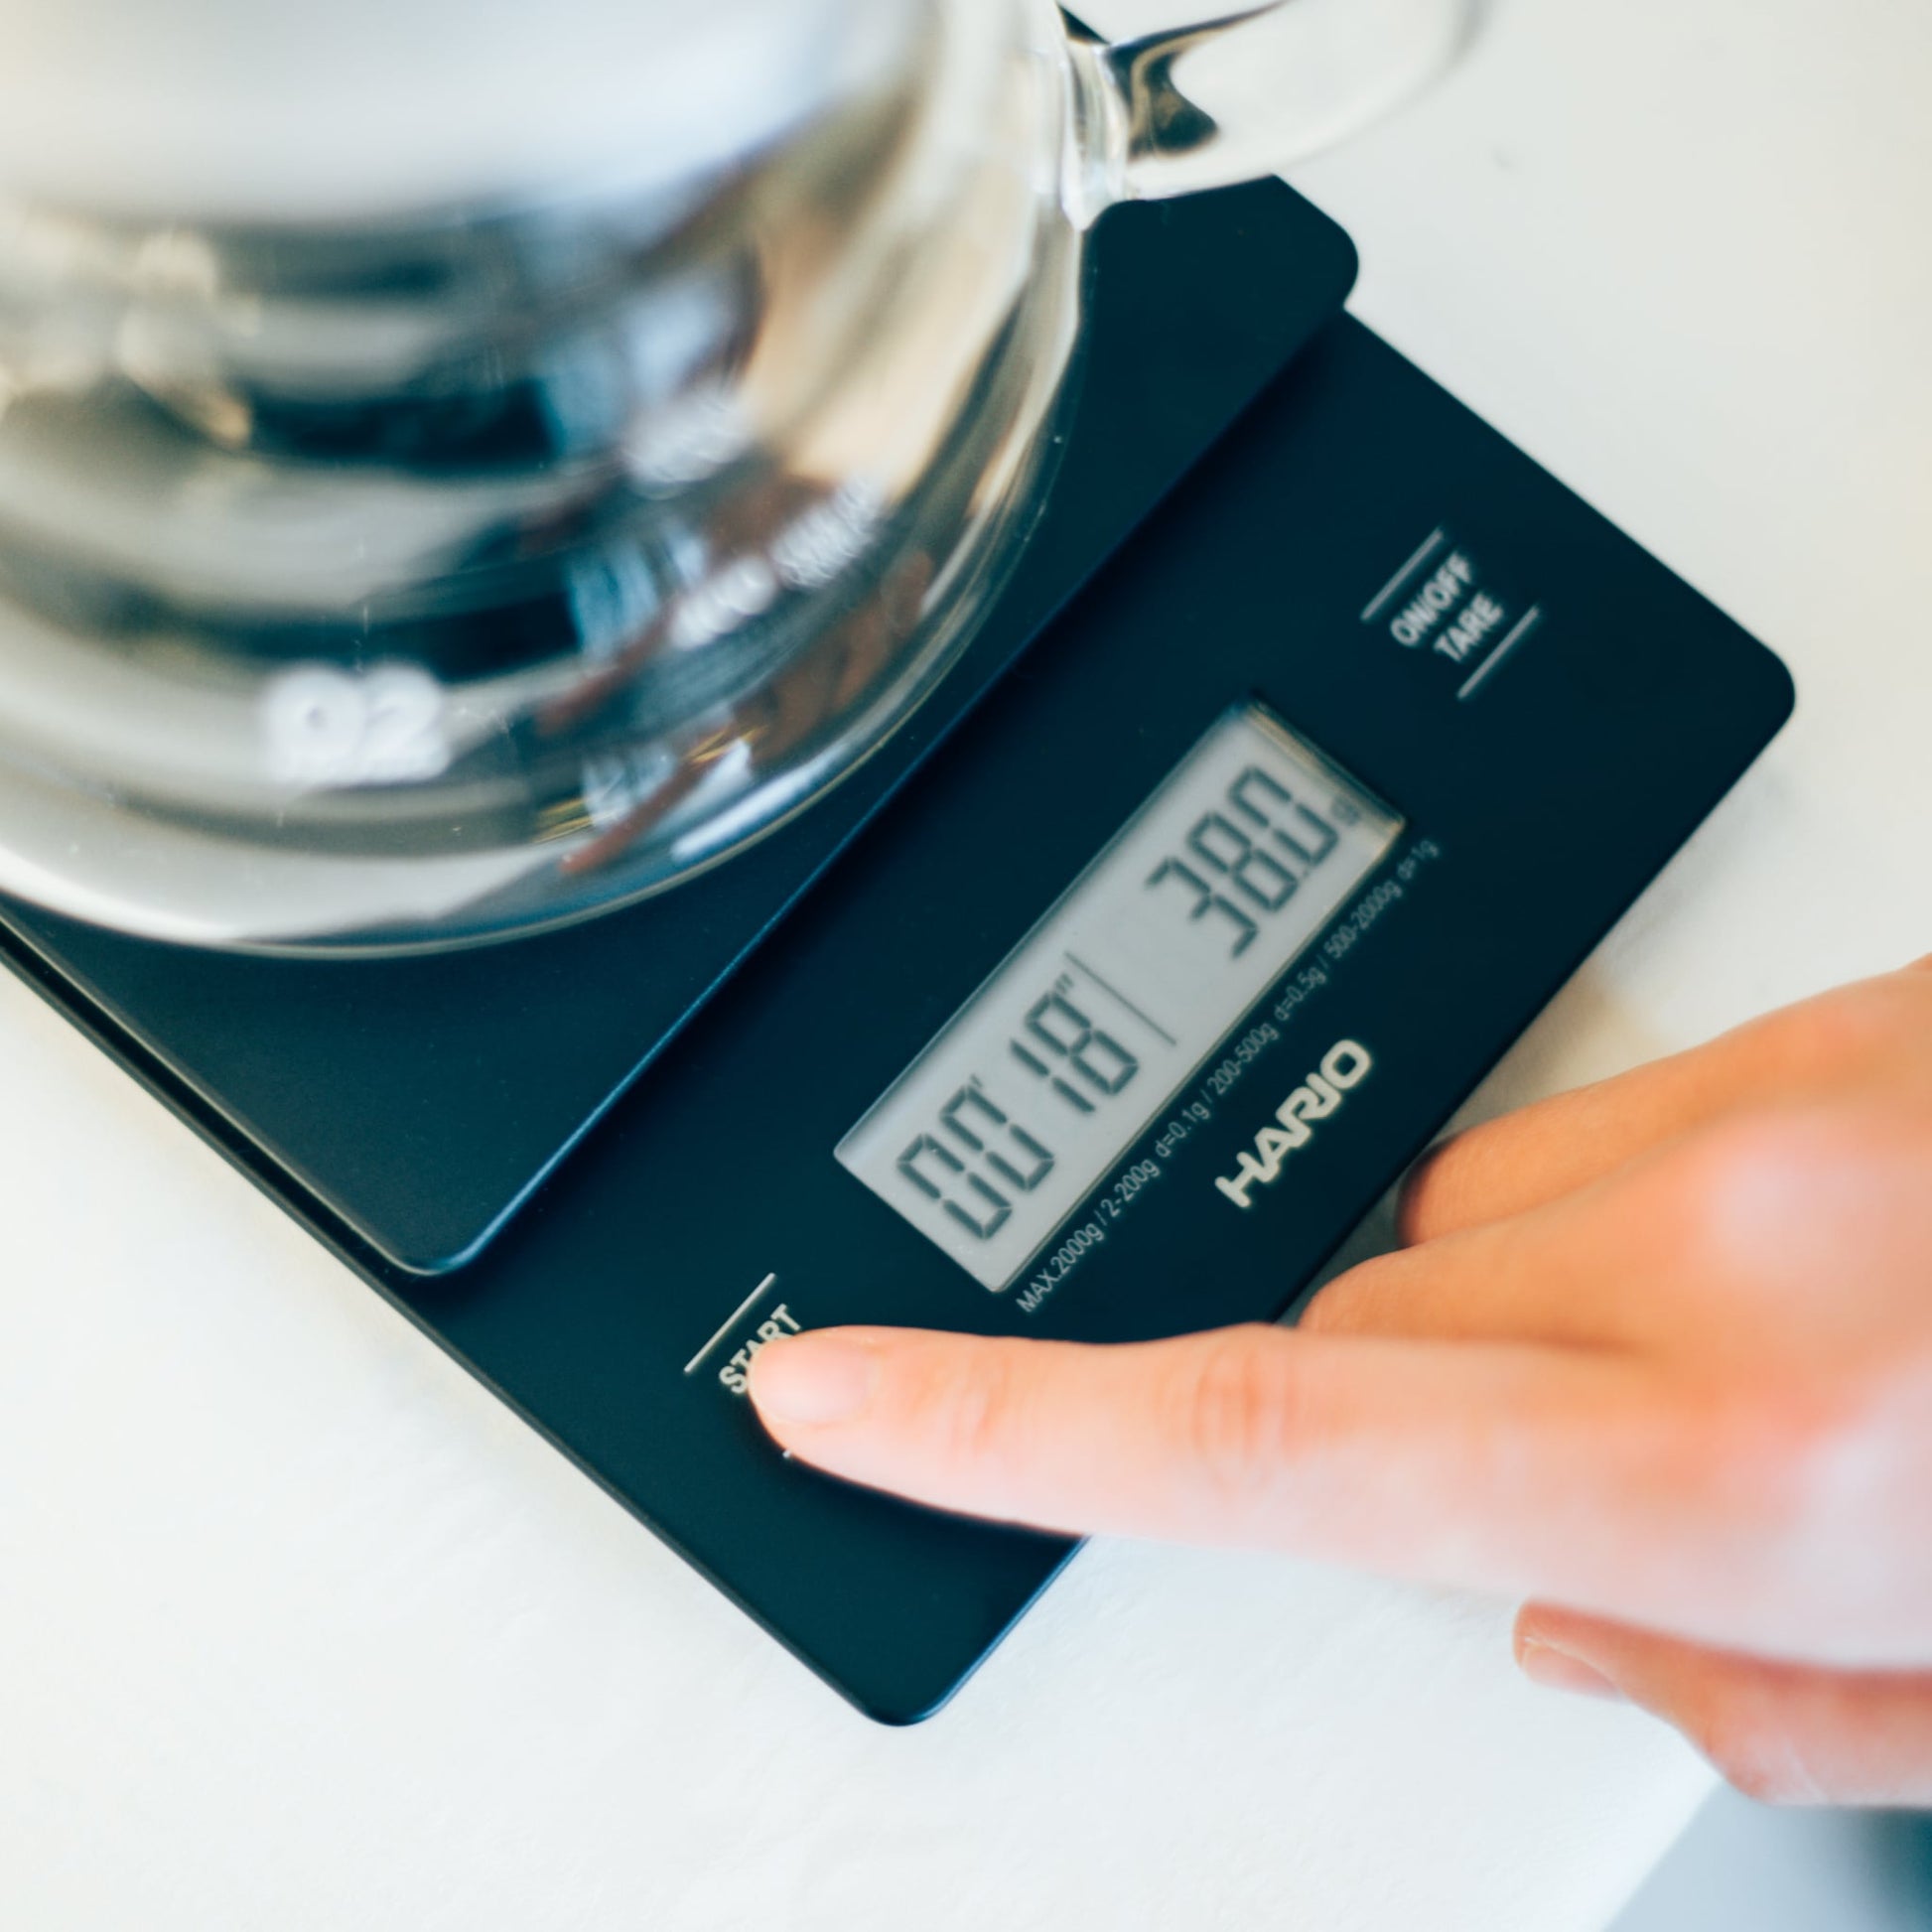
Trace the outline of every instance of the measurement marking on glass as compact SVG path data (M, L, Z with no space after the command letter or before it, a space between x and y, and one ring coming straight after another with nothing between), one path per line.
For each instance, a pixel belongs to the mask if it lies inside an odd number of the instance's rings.
M777 1284L778 1276L774 1273L767 1276L733 1313L683 1370L686 1377L694 1374L703 1363L728 1337L738 1324L764 1296Z
M1077 956L1069 952L1065 956L1072 965L1126 1011L1145 1025L1172 1048L1178 1045L1177 1040L1139 1007L1129 1000Z
M1372 602L1362 611L1361 621L1365 624L1372 622L1425 563L1440 549L1447 539L1446 529L1439 526Z
M1490 675L1499 668L1507 656L1539 626L1544 615L1539 606L1532 608L1496 647L1488 658L1459 690L1457 698L1461 701L1469 700Z

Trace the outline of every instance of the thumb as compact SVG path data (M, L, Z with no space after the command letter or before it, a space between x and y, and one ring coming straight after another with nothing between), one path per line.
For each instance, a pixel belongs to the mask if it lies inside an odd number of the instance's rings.
M1656 1481L1632 1478L1674 1447L1635 1396L1634 1371L1619 1359L1512 1345L1452 1344L1246 1327L1146 1345L1094 1347L873 1329L826 1330L771 1344L754 1359L750 1390L768 1431L797 1456L837 1475L941 1507L1046 1529L1281 1548L1448 1582L1602 1603L1612 1581L1629 1573L1622 1545L1655 1535Z
M1527 1676L1546 1687L1634 1703L1680 1730L1732 1784L1762 1802L1785 1805L1926 1806L1932 1803L1932 1676L1826 1671L1719 1651L1565 1610L1533 1605L1518 1618L1515 1653Z

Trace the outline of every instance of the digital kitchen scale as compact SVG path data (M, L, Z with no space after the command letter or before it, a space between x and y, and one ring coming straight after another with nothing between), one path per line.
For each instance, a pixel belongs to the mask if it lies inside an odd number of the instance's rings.
M282 961L177 951L9 905L3 935L11 962L368 1280L864 1712L914 1722L944 1702L1069 1555L1066 1541L954 1520L841 1486L777 1455L743 1393L756 1348L796 1328L856 1321L1123 1342L1279 1314L1776 733L1793 705L1784 668L1740 630L1340 310L1354 271L1347 238L1288 189L1275 184L1109 215L1095 237L1090 337L1056 489L1009 593L947 685L855 777L752 851L658 900L512 947L375 963Z

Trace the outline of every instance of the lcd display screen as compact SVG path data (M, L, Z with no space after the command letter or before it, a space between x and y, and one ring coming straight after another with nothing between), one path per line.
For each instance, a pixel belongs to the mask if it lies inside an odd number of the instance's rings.
M1215 726L836 1150L842 1165L989 1290L1003 1293L1378 866L1405 829L1401 819L1261 707L1243 706Z

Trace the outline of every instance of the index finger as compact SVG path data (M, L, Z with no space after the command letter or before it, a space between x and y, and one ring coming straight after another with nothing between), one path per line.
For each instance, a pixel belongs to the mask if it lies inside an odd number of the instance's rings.
M1442 1344L1247 1327L1152 1345L1095 1347L863 1329L820 1333L772 1344L756 1359L751 1390L769 1431L798 1457L845 1478L951 1510L1048 1529L1279 1549L1440 1583L1559 1598L1636 1620L1675 1621L1689 1596L1680 1553L1708 1544L1708 1525L1686 1486L1678 1414L1626 1357L1502 1344Z

